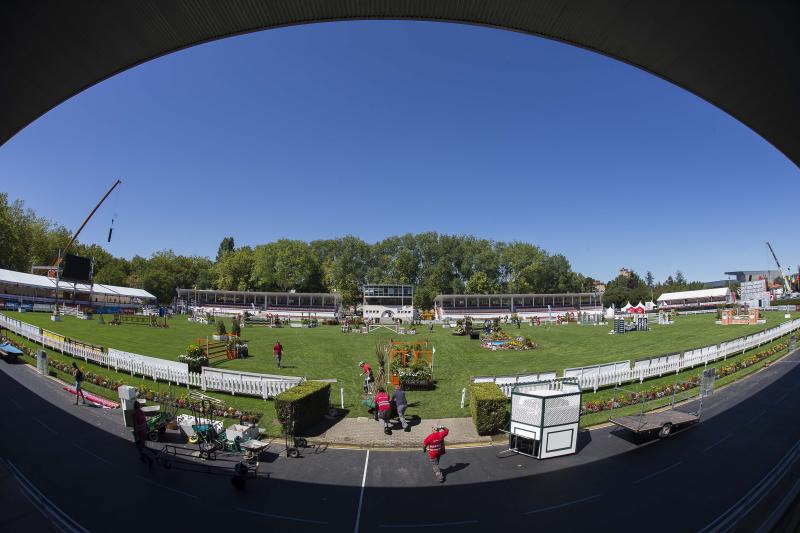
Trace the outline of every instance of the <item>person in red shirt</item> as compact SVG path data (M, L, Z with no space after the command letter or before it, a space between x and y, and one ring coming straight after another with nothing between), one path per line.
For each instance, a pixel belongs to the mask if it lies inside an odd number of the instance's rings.
M145 453L146 447L146 442L148 438L148 429L145 414L141 407L141 405L137 400L134 403L133 417L134 427L134 437L135 443L140 455L140 460L148 463L148 466L152 466L154 460Z
M281 368L281 363L283 348L280 342L277 340L273 347L273 352L278 368Z
M427 452L435 474L439 482L442 483L445 481L445 476L439 467L439 462L441 455L445 454L445 444L444 439L449 434L449 430L441 424L432 428L432 433L427 436L423 443L423 453Z
M374 378L373 373L369 365L364 361L359 362L359 366L362 370L362 374L360 374L364 380L364 384L363 388L365 394L369 392L370 384L374 382Z
M384 430L384 434L391 435L392 432L389 424L391 416L391 405L389 397L384 388L380 387L375 397L376 408L378 417Z

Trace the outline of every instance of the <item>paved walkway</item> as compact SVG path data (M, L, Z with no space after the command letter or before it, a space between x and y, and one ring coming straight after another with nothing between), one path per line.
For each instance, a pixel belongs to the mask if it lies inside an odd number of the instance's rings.
M377 447L420 448L424 439L431 431L432 426L440 424L448 428L450 432L447 438L447 445L488 444L492 442L491 437L478 435L471 418L449 418L425 420L414 418L410 420L411 432L404 432L401 428L399 423L396 419L393 424L393 430L391 435L385 435L381 424L372 417L343 418L333 423L328 421L313 428L306 433L311 442L325 442L332 445L350 445L360 447Z

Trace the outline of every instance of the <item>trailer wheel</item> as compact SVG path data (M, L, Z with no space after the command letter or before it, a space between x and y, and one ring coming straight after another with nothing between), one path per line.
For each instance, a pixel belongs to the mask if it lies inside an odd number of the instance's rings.
M159 441L159 433L156 429L152 430L148 433L148 438L150 441L157 442Z
M660 439L667 438L671 433L672 425L671 423L667 423L663 425L659 431L658 436Z
M295 439L295 443L296 447L300 448L304 448L308 447L307 441L305 438L299 437Z
M300 454L299 450L295 447L291 447L287 449L287 457L294 458L298 458Z

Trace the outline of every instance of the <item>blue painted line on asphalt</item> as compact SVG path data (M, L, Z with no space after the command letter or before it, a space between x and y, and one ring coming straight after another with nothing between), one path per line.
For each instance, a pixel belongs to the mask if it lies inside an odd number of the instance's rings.
M40 424L41 425L46 429L55 435L59 433L56 431L37 417L33 417L33 420Z
M378 526L381 528L417 528L440 527L446 527L475 524L479 523L478 520L466 520L464 521L445 522L429 523L401 524L382 524Z
M732 435L733 434L729 434L716 442L707 447L703 450L703 452L707 452L715 447L729 439Z
M600 497L602 494L598 493L590 496L556 505L546 507L537 509L523 513L523 514L527 515L540 513L549 511L573 505L595 499Z
M268 518L273 518L297 522L313 524L320 525L326 525L329 523L327 521L323 521L307 519L269 513L262 512L244 508L238 508L237 510L241 512L245 512L256 515L261 516Z
M635 485L664 473L675 468L683 463L683 460L673 464L660 470L643 477L633 482L632 484Z
M110 466L114 466L111 462L89 450L74 442L73 441L73 446L74 446L80 450L92 456L96 459Z
M762 410L747 422L747 424L751 424L756 422L757 421L765 414L766 414L766 410Z
M195 499L199 499L199 497L195 495L161 484L151 480L139 475L135 476L141 480L158 487L168 491L183 495Z

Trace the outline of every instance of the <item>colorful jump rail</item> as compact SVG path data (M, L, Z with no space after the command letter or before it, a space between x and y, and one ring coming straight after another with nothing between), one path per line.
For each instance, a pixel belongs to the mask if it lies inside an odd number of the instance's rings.
M198 387L205 391L209 390L264 398L268 399L304 381L301 377L260 374L204 367L201 373L190 372L186 363L145 356L111 348L104 351L103 347L67 338L63 335L28 324L7 316L0 314L0 325L33 342L52 349L66 355L112 369L172 384Z
M683 352L650 357L633 361L627 360L585 367L564 369L561 377L577 379L582 389L596 391L602 387L638 381L662 376L714 362L761 346L800 329L800 319L796 319L758 333L724 342ZM537 374L525 374L488 377L484 376L471 378L473 382L496 382L507 396L511 397L511 391L518 384L534 381L556 379L556 371L540 373L538 378L532 379Z

